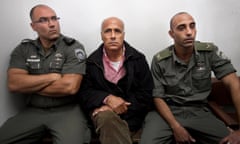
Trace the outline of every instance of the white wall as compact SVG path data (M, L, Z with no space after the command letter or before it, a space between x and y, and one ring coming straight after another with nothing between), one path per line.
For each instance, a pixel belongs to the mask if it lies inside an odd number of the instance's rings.
M240 15L240 1L236 0L149 0L67 0L69 1L61 0L2 0L0 7L0 37L1 35L0 42L1 46L0 53L0 75L1 79L0 84L0 90L1 94L0 101L0 125L9 117L16 112L14 105L11 98L12 95L8 93L6 86L6 72L9 59L9 55L13 48L24 38L36 38L36 34L31 30L30 26L29 11L35 5L41 3L46 4L55 9L60 18L62 33L75 38L82 42L85 46L86 50L88 54L94 50L101 43L100 34L100 25L103 19L110 16L116 16L121 18L125 22L126 30L126 40L135 47L145 53L150 64L152 56L158 51L172 43L172 41L168 35L169 19L176 13L180 11L186 11L193 15L197 23L198 34L196 39L203 41L210 41L215 43L231 59L239 74L240 68L239 60L240 48L240 28L238 27Z

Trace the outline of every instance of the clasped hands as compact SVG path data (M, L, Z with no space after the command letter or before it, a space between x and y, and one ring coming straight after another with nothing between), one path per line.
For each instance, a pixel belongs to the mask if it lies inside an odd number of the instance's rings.
M131 103L126 101L120 97L115 96L113 95L109 95L109 97L108 95L104 101L104 104L106 104L100 107L95 109L92 115L93 116L94 116L99 113L99 112L108 110L113 111L118 114L122 114L127 112L129 104L130 106L131 104Z

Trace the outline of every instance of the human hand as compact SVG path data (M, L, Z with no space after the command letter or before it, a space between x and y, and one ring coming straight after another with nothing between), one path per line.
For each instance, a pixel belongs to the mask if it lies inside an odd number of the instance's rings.
M240 130L236 130L238 131L233 131L227 136L221 140L219 144L240 144Z
M49 73L50 79L52 79L54 81L58 80L63 76L61 74L57 73Z
M106 104L113 109L114 112L118 114L122 114L126 112L127 112L128 108L128 106L132 103L127 102L121 98L113 95L109 95L106 100Z
M109 106L105 105L104 105L99 108L97 108L93 111L92 116L93 117L99 113L100 112L110 110L108 111L113 111Z
M185 128L180 125L178 126L174 128L173 127L173 132L175 139L176 143L179 144L188 144L195 143L196 141L188 132Z

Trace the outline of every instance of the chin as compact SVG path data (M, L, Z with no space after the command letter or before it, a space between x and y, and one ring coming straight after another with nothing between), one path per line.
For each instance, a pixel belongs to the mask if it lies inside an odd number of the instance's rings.
M189 47L193 47L194 45L194 43L186 43L188 44L184 44L184 47L188 48Z
M60 34L56 34L49 37L50 40L55 40L59 38L60 36Z

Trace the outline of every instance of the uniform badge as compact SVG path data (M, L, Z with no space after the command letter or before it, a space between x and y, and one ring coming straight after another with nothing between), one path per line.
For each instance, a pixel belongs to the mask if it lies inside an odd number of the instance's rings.
M203 62L197 62L197 70L200 71L206 70L205 63Z
M75 55L78 59L80 61L84 60L86 57L84 50L83 50L79 48L80 49L75 49Z

